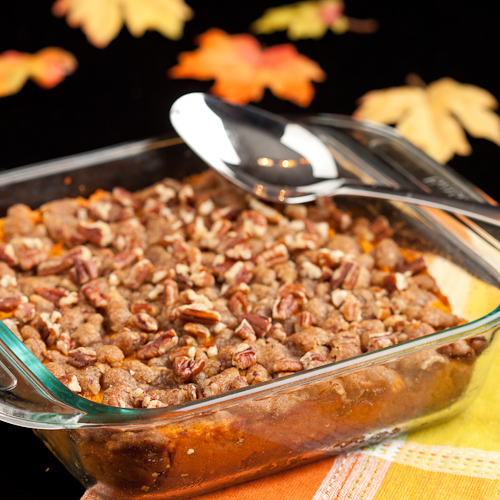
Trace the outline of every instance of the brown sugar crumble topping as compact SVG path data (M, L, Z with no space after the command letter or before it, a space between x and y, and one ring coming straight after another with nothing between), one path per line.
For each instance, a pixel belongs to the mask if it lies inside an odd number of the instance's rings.
M372 351L460 324L461 319L452 314L420 254L402 249L394 242L388 220L381 215L373 220L355 218L336 207L332 199L322 199L307 205L272 207L240 191L210 171L190 183L167 179L135 194L118 187L109 192L99 191L89 198L63 199L47 203L34 212L23 204L10 207L1 227L0 260L0 318L35 356L69 389L92 401L125 408L157 408L211 396ZM474 345L459 340L439 356L474 356Z

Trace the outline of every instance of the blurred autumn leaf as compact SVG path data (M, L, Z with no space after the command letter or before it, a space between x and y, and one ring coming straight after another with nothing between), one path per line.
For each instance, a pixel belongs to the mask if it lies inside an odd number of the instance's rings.
M70 53L62 49L53 47L49 47L39 51L35 54L23 53L17 51L11 50L5 52L0 55L0 97L14 94L20 91L30 77L31 78L42 88L53 88L76 69L77 62L74 56Z
M342 34L348 31L363 33L372 33L378 29L378 22L372 19L362 20L350 18L344 15L345 6L343 0L310 0L268 9L263 13L265 14L251 25L251 30L257 34L270 33L277 31L287 31L287 36L292 40L307 38L322 38L329 29L338 34Z
M291 44L278 45L262 49L259 43L253 36L246 34L230 35L219 29L211 29L198 37L199 49L179 54L179 64L170 69L169 76L173 78L189 78L203 80L216 80L211 92L228 100L239 103L246 103L250 101L259 101L262 97L265 89L269 88L277 97L291 101L302 107L309 106L315 92L312 82L323 82L327 76L317 63L298 53L295 47Z
M472 85L461 84L450 78L443 78L426 86L410 85L368 92L360 100L360 105L354 114L355 117L372 120L386 124L395 124L402 135L439 162L445 163L456 154L464 156L470 154L472 150L463 128L473 137L487 139L500 145L500 117L492 111L498 107L498 103L494 96L482 88Z
M185 4L184 0L57 0L52 7L53 14L58 17L66 16L68 25L74 28L81 27L89 42L100 48L106 47L118 34L125 23L133 36L138 37L142 36L146 30L156 30L167 38L178 39L182 37L185 22L191 19L193 15L192 9Z

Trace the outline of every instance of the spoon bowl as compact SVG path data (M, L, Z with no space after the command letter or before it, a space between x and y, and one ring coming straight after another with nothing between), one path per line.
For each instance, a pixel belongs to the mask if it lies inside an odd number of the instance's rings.
M339 176L339 170L330 149L313 131L306 127L255 107L236 105L205 93L190 93L182 96L173 103L170 112L170 119L173 127L190 149L215 170L239 187L265 200L291 204L302 203L326 196L357 196L398 201L441 209L450 212L464 215L500 226L500 209L493 205L394 188L385 186L369 185Z

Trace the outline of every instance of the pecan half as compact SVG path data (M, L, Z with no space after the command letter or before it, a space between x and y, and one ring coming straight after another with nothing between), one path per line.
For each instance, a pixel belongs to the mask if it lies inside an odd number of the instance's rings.
M175 358L173 365L173 369L174 377L177 382L186 382L191 380L193 376L194 376L201 372L205 364L205 360L200 360L196 361L186 356L180 356Z
M257 360L255 349L247 344L244 343L237 346L235 352L232 357L232 364L242 371L256 364Z
M206 340L210 338L210 331L207 326L199 323L186 323L183 327L183 331L188 334L193 336L202 341Z
M164 354L169 350L174 347L178 344L178 337L175 331L171 329L171 330L160 332L154 340L143 346L137 351L137 358L142 360L143 359L149 359L154 358L160 356Z
M200 323L206 325L216 325L221 319L221 315L219 312L212 309L208 309L204 304L196 303L195 303L177 307L176 312L180 320L186 323Z

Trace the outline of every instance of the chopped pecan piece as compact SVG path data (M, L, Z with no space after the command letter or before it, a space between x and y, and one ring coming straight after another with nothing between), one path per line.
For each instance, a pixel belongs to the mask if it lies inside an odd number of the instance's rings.
M56 257L45 260L37 265L37 275L42 276L54 274L58 274L68 269L73 266L74 258L70 255L66 255L64 256Z
M261 253L257 258L257 264L261 263L268 267L272 268L278 264L287 262L289 259L289 255L287 247L283 244L279 244Z
M26 302L18 305L14 313L17 320L18 320L22 323L26 323L30 321L35 317L36 313L36 309L33 303Z
M153 317L143 311L132 316L132 321L135 326L141 330L145 332L156 332L158 329L158 323Z
M113 240L114 236L113 232L109 224L101 220L93 221L88 221L80 220L78 224L78 228L81 233L90 241L96 245L101 247L105 247L110 245Z
M290 293L286 295L277 299L273 305L272 316L275 319L285 320L291 317L299 310L300 304L296 297Z
M383 284L386 289L390 291L398 290L402 291L408 289L408 281L405 275L399 272L391 273L384 276L383 280Z
M0 298L0 312L9 313L15 311L17 307L21 305L23 302L23 296L21 295L20 295L12 297Z
M55 311L50 314L46 312L40 314L37 324L37 328L42 338L46 343L49 347L55 344L57 340L61 334L62 328L59 322L62 315L57 311Z
M287 358L280 358L273 362L271 369L271 373L286 372L296 372L301 371L305 368L300 361Z
M243 211L241 215L243 224L243 230L250 236L262 237L266 234L268 227L267 219L264 215L254 210L247 210Z
M81 285L86 283L98 277L99 273L98 261L94 258L84 259L76 257L73 263L74 265L70 272L71 276L73 280L76 284Z
M27 271L37 266L47 258L48 252L46 247L40 238L22 237L14 238L10 241L14 249L15 254L19 262L18 263L22 270Z
M321 354L314 352L310 351L301 356L300 360L305 370L306 370L327 364L330 361L326 357Z
M271 329L272 323L269 318L255 314L247 314L242 317L249 323L258 338L264 337Z
M261 202L254 198L249 201L249 207L253 210L257 212L266 218L268 222L274 223L276 224L280 222L284 218L282 214L276 210L269 206Z
M153 263L148 259L142 259L133 266L123 280L123 284L127 287L131 289L136 290L145 282L151 278L154 267Z
M296 316L295 325L294 323L295 332L298 332L303 330L308 327L312 326L312 317L311 313L307 311L303 311Z
M69 351L67 357L67 363L77 368L82 368L91 364L95 362L97 358L96 350L92 348L80 347L79 348Z
M163 282L164 292L164 302L167 307L172 306L177 302L179 295L179 289L177 284L173 279L168 279Z
M231 285L239 284L243 282L248 284L252 278L252 274L249 269L247 264L241 261L235 263L224 272L223 275L225 282Z
M183 331L190 335L194 336L201 341L207 340L210 336L210 331L207 326L199 323L186 323L183 327Z
M246 340L256 340L256 336L255 331L254 329L246 318L241 321L241 322L237 327L234 332L237 335L242 338Z
M97 308L107 307L109 301L108 297L104 294L100 290L98 285L93 283L87 283L80 289L90 304Z
M131 207L134 209L140 208L141 204L140 200L134 195L132 193L121 187L115 187L112 191L112 195L115 201L122 205L124 207Z
M2 243L0 246L0 260L7 263L11 267L15 266L20 262L15 252L14 246L10 243Z
M236 316L246 315L251 311L252 307L250 303L247 299L244 293L238 291L231 295L229 302L229 310Z
M387 218L381 215L375 218L370 224L370 228L374 235L376 240L380 240L385 238L389 238L393 235L393 231L391 227Z
M334 272L331 279L331 283L333 288L337 288L341 287L346 290L352 290L356 284L360 272L361 266L356 262L343 262Z

